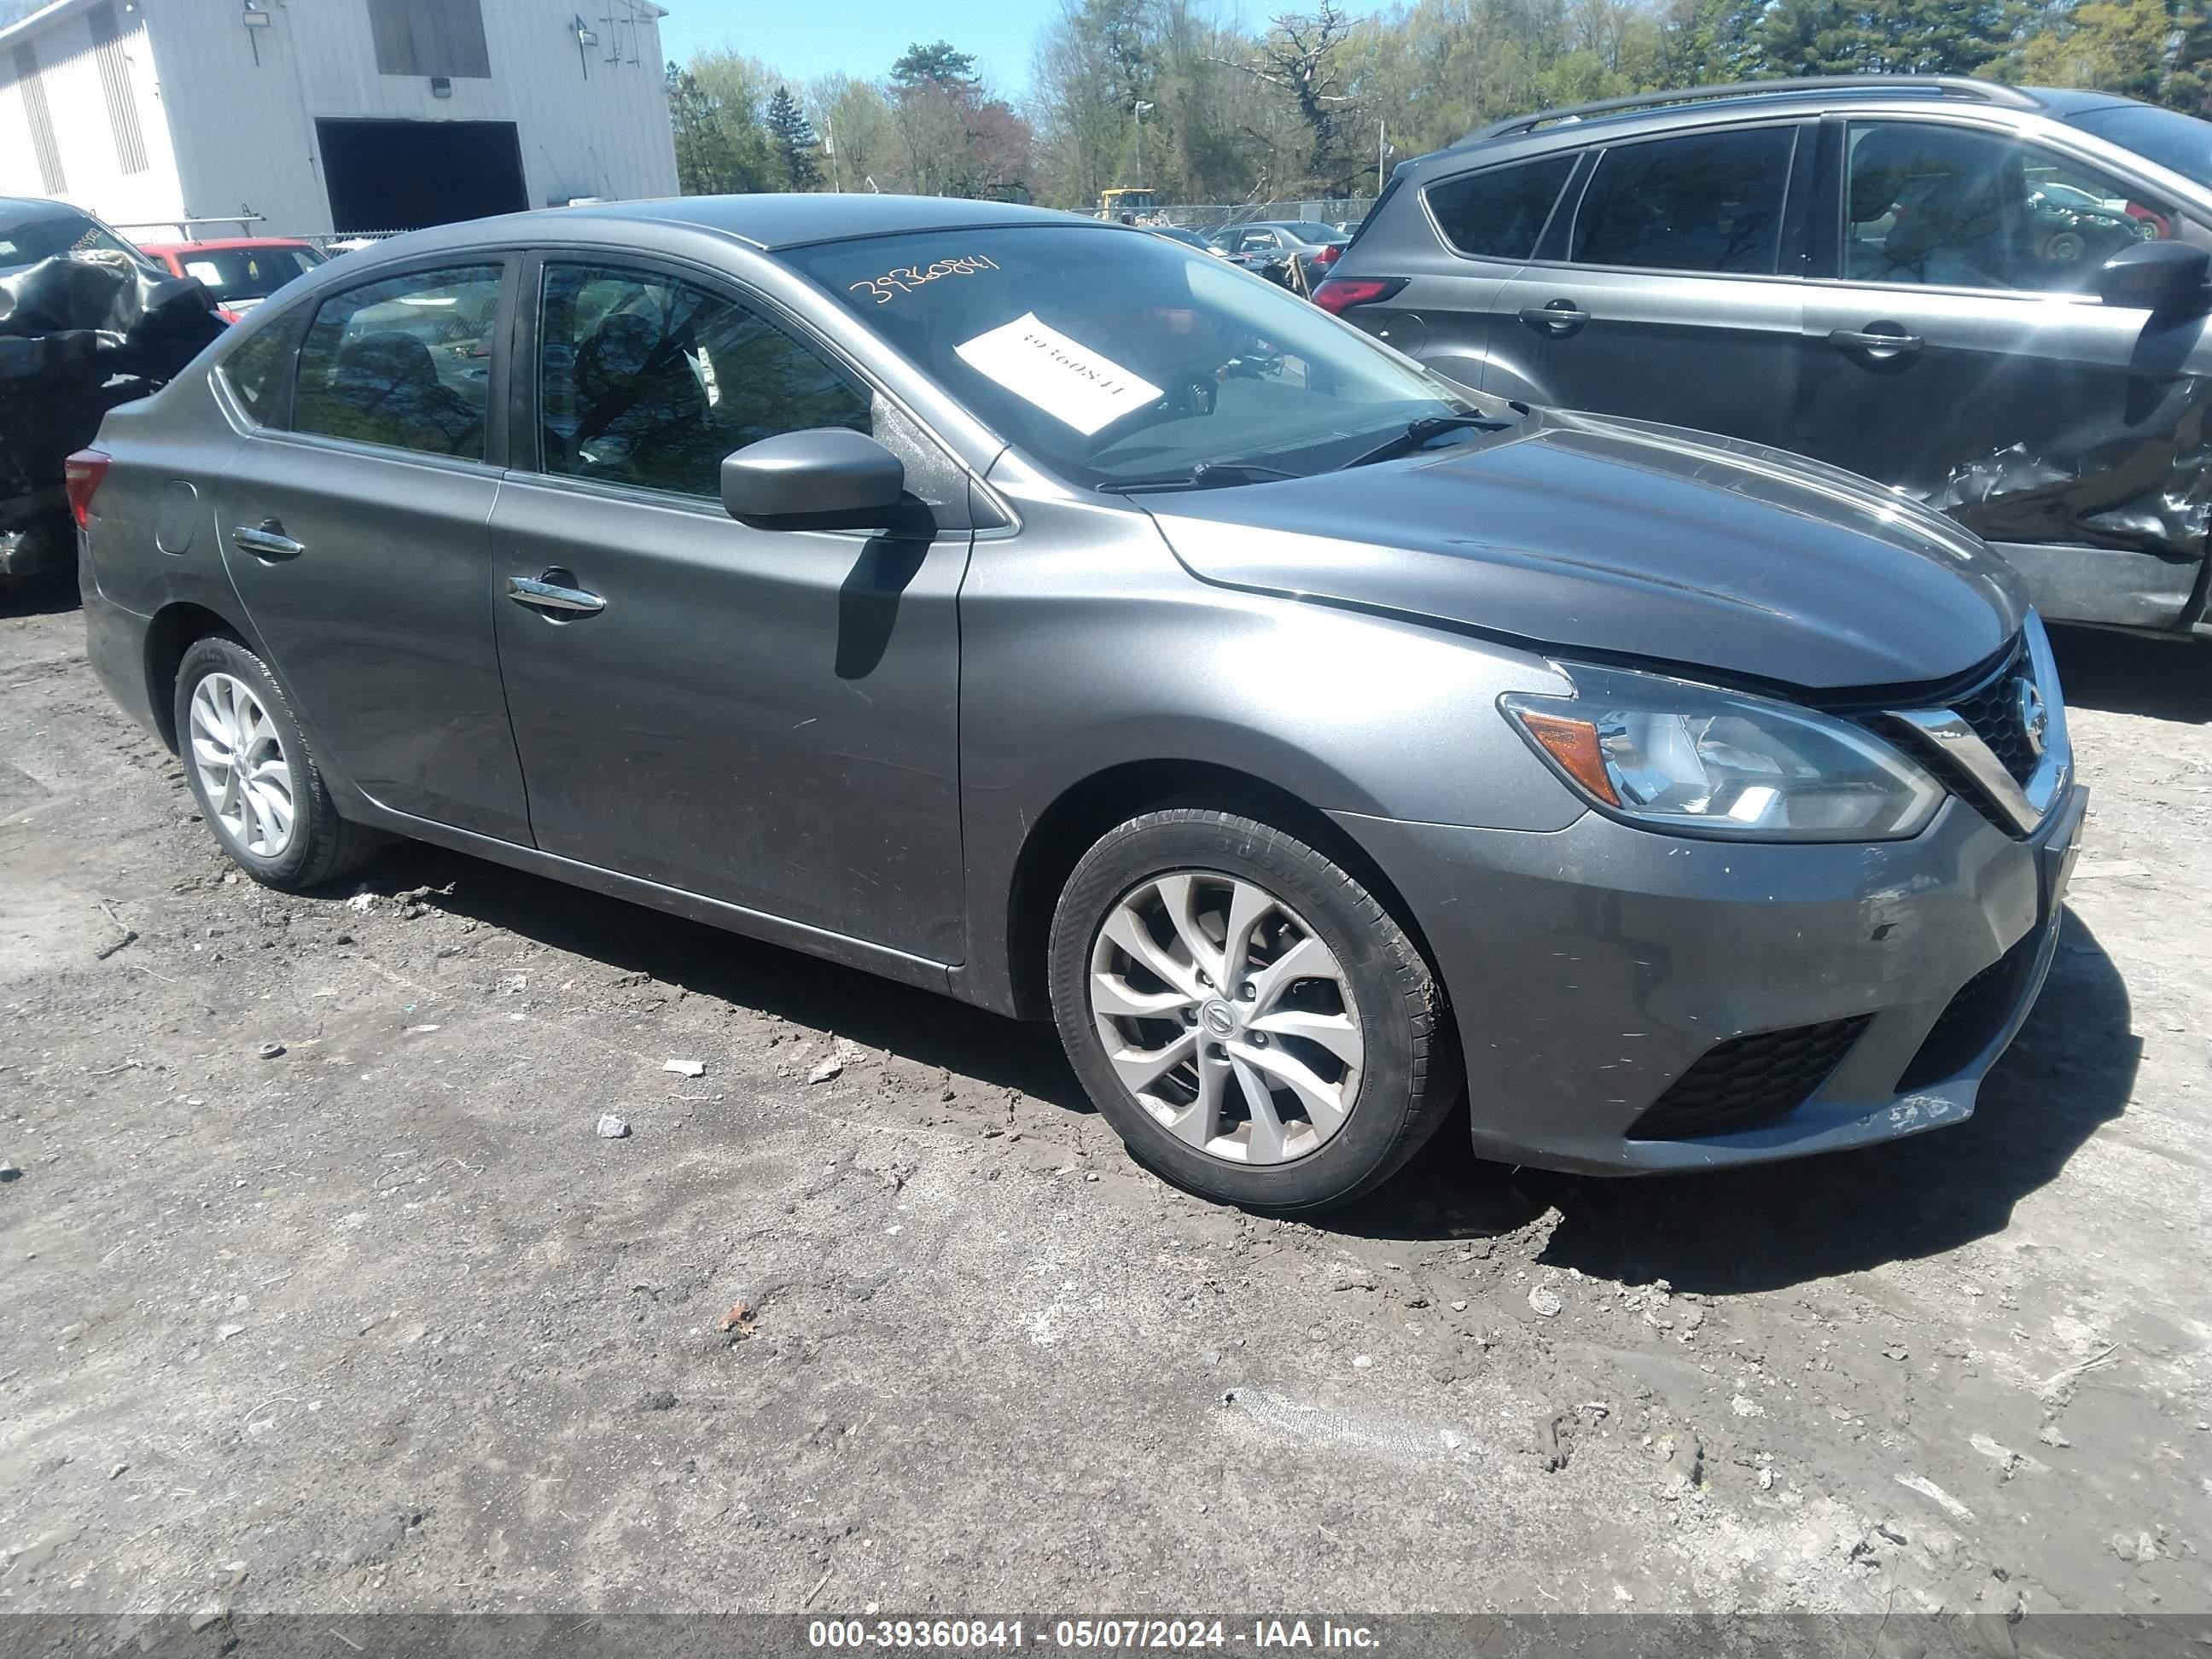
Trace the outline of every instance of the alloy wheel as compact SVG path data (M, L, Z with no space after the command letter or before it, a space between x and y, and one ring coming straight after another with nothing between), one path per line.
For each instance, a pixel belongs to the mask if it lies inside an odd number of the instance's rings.
M252 688L234 676L218 672L205 675L193 690L190 703L191 754L208 805L239 846L258 857L275 859L283 855L293 840L296 814L290 774L276 726Z
M1214 1158L1249 1165L1277 1164L1309 1156L1342 1128L1357 1099L1365 1047L1348 974L1314 927L1283 900L1248 879L1198 869L1152 877L1127 891L1106 915L1093 940L1087 987L1089 1011L1109 1062L1133 1097L1170 1134Z

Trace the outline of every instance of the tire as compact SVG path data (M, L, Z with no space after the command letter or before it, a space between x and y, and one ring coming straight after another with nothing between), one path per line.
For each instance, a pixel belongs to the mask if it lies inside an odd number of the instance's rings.
M234 639L211 635L191 645L180 663L173 706L180 757L203 816L228 857L255 880L276 890L297 892L319 886L368 862L384 842L380 833L339 817L283 692L263 659ZM242 749L247 762L242 773L215 757ZM251 773L256 781L234 792L222 780ZM279 838L277 799L289 799L290 816Z
M1206 1198L1273 1212L1318 1210L1352 1200L1395 1173L1425 1143L1455 1100L1462 1076L1442 986L1399 922L1352 873L1297 837L1248 817L1212 811L1176 808L1147 813L1111 830L1076 864L1055 906L1048 957L1051 1004L1065 1050L1091 1097L1138 1161L1176 1184ZM1240 914L1249 944L1239 969L1228 973L1224 935ZM1150 1082L1138 1080L1172 1052L1188 1055ZM1198 931L1197 939L1176 923L1173 903Z

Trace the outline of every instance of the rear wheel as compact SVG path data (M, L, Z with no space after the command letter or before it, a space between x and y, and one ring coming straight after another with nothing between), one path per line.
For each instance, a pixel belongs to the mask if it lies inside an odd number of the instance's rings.
M200 640L188 648L179 665L174 702L175 727L190 783L204 816L228 854L258 882L287 891L318 886L368 861L382 841L377 832L340 818L311 757L304 735L265 662L235 640L217 636Z
M1051 999L1064 1046L1091 1097L1138 1159L1181 1185L1215 1200L1275 1210L1314 1209L1349 1200L1387 1178L1422 1146L1453 1102L1459 1076L1440 987L1400 924L1350 872L1305 842L1252 819L1209 811L1176 810L1146 814L1109 832L1075 867L1058 902L1050 945Z

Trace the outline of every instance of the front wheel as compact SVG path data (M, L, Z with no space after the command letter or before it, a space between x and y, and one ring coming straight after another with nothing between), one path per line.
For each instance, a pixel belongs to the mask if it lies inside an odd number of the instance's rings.
M1421 1147L1453 1102L1460 1078L1441 987L1400 924L1352 873L1302 840L1248 817L1187 808L1149 813L1112 830L1076 866L1055 908L1049 955L1052 1005L1065 1049L1094 1102L1140 1163L1209 1198L1273 1211L1312 1210L1350 1200L1389 1177Z

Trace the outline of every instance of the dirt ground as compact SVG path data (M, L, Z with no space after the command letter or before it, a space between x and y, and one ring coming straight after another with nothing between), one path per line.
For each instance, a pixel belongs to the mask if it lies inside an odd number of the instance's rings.
M2055 976L1971 1124L1886 1148L1752 1173L1620 1184L1480 1165L1449 1127L1413 1172L1322 1227L1260 1220L1186 1199L1131 1165L1082 1101L1049 1033L459 856L398 846L349 896L283 897L228 874L171 757L111 708L87 671L76 614L0 617L0 1611L862 1610L2212 1611L2212 647L2073 635L2060 644L2094 813Z

